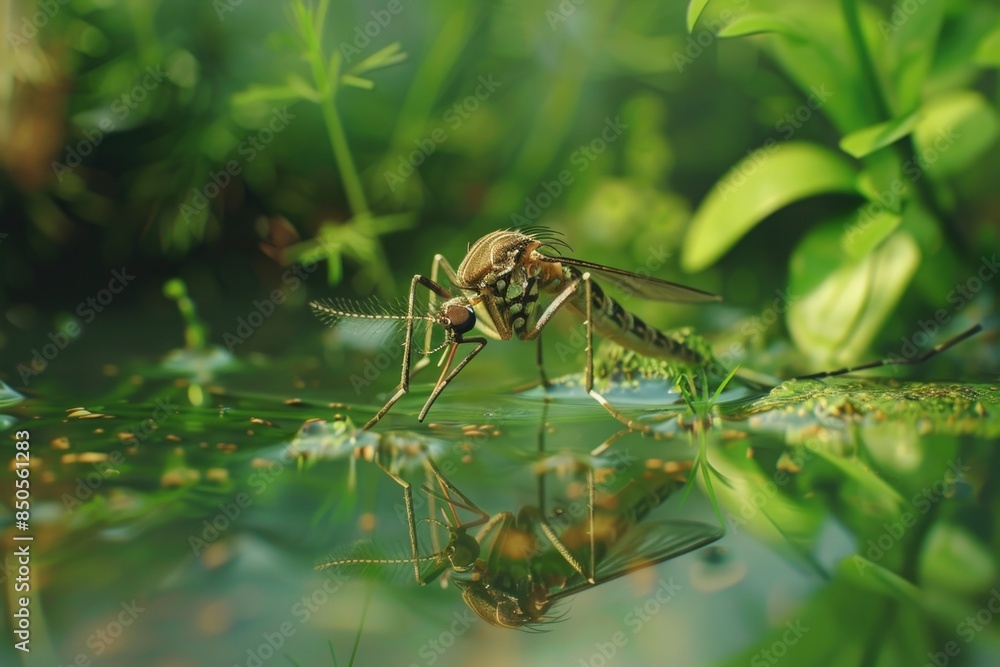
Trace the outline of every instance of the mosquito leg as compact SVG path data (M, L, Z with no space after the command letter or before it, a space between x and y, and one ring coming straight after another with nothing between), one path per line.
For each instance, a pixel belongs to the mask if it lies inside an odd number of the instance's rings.
M595 583L594 575L587 573L577 559L571 554L569 550L562 542L557 535L554 530L542 516L537 513L537 508L532 512L542 532L555 549L559 552L563 559L591 584ZM591 516L591 540L593 544L593 532L592 513ZM593 558L593 550L590 557Z
M589 579L590 583L595 583L595 570L596 572L595 555L594 511L595 501L595 491L594 470L592 466L588 464L587 471L589 498L588 506L589 508L589 539L590 543L589 566Z
M457 287L460 283L455 271L444 256L440 254L436 254L432 262L430 280L440 285L439 273L443 272L445 276L452 285ZM430 355L425 353L422 358L418 360L410 374L411 379L418 372L430 364ZM431 350L433 329L428 327L424 337L424 351ZM438 306L437 300L438 294L432 291L428 301L429 311L433 312ZM446 296L442 298L450 298Z
M799 380L810 379L820 379L872 368L884 366L911 365L922 363L969 338L982 330L982 324L977 324L951 338L929 349L915 357L907 359L896 359L886 358L847 368L795 377Z
M487 339L480 337L475 337L462 340L461 336L457 336L455 341L456 345L463 343L475 343L476 347L441 381L437 384L421 411L418 417L418 421L422 422L426 416L430 408L443 390L487 344Z
M590 273L583 273L582 279L585 287L586 313L586 353L585 388L588 394L596 400L616 419L632 430L648 433L652 432L650 427L635 421L626 417L619 412L599 393L593 387L594 382L593 355L593 310L592 285Z
M381 463L376 461L376 465L400 485L403 489L404 500L407 517L411 550L411 554L415 578L418 584L424 585L420 575L418 547L416 533L416 521L413 506L412 489L410 484L394 473Z
M418 285L422 285L435 294L445 299L450 298L450 294L436 282L418 274L413 277L409 292L407 315L400 385L396 392L376 415L364 425L363 430L368 430L384 416L398 400L408 392L409 388L410 368L414 320L413 321L416 299L416 290Z

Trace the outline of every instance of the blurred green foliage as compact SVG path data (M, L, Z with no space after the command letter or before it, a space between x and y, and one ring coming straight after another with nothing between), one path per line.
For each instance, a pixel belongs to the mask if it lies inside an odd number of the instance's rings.
M0 71L0 199L4 208L0 296L22 301L46 279L39 267L70 265L79 277L132 257L153 262L167 277L192 264L208 267L225 287L227 259L261 261L260 241L280 263L326 259L328 279L353 294L400 292L408 273L425 272L436 251L458 262L467 243L495 228L540 222L563 231L579 257L678 280L722 293L739 310L718 316L630 303L660 326L693 323L723 329L749 351L790 335L802 368L850 362L910 339L928 316L940 329L983 319L992 312L997 283L986 281L966 296L958 293L1000 246L997 193L1000 8L988 0L930 0L918 3L764 0L663 3L590 0L586 3L346 3L251 0L177 4L150 0L74 0L65 4L17 2L2 24L7 55ZM788 301L779 318L766 317L776 294ZM748 326L762 312L768 337Z

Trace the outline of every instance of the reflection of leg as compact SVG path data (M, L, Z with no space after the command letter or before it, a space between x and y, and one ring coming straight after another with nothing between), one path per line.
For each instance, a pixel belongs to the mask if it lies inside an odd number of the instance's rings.
M585 288L586 310L586 353L585 386L587 393L601 404L613 417L633 430L647 433L651 431L649 427L626 417L619 412L599 393L593 387L593 378L594 374L593 363L593 306L591 278L589 272L583 274L582 278Z
M548 401L544 401L542 405L541 419L537 435L537 464L543 461L545 453L545 432L547 427ZM538 500L537 505L543 517L545 514L545 480L547 473L547 466L542 466L539 472L536 468Z
M413 505L411 485L380 463L376 462L379 467L396 482L403 487L404 500L410 539L411 553L415 578L418 584L423 585L420 575L418 547L416 533L416 523Z
M536 363L539 372L541 385L544 389L548 389L550 385L544 369L542 338L540 331L537 337L536 358Z
M408 301L406 327L400 385L396 392L383 407L363 428L365 430L369 429L383 417L399 399L407 393L409 388L410 368L416 297L416 290L418 285L422 285L442 298L449 298L449 293L437 283L421 275L415 275L411 282Z
M547 539L563 558L577 573L586 578L588 582L595 583L593 573L589 574L585 572L583 567L559 538L552 527L548 523L535 509L533 513L534 519ZM593 534L593 524L591 515L591 521L590 530Z

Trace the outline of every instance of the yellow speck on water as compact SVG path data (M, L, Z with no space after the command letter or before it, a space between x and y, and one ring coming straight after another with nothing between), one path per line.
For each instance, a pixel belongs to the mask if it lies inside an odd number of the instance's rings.
M645 466L647 469L654 470L661 469L666 464L662 459L654 458L650 458L645 461Z
M214 636L223 634L231 628L233 623L233 613L231 603L226 600L215 600L203 605L196 614L195 623L199 634L206 636Z
M114 364L108 364L103 365L101 370L103 375L110 377L116 377L119 373L119 368Z
M259 469L267 468L271 466L271 461L260 457L257 457L251 460L251 467Z
M301 398L292 398L284 401L284 405L295 406L302 405L303 402Z
M85 463L96 463L106 461L108 458L108 454L101 452L83 452L75 456L75 463L76 462ZM66 461L66 458L74 455L69 454L63 456L63 462L74 462L74 461Z
M210 468L205 471L205 480L213 482L224 483L228 481L229 477L229 471L224 468Z
M105 433L103 432L105 432L103 428L95 428L93 432L95 434L100 435Z
M51 440L51 446L55 449L59 449L64 450L69 449L70 445L70 440L66 437L59 437Z
M180 442L181 438L178 436L172 434L166 436L166 440L173 442Z

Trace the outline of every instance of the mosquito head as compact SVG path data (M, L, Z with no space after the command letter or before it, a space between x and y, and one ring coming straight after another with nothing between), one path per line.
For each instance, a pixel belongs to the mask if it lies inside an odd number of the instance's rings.
M472 330L476 324L476 316L473 308L468 299L464 297L457 297L443 303L438 311L437 318L438 323L455 334L463 334Z

